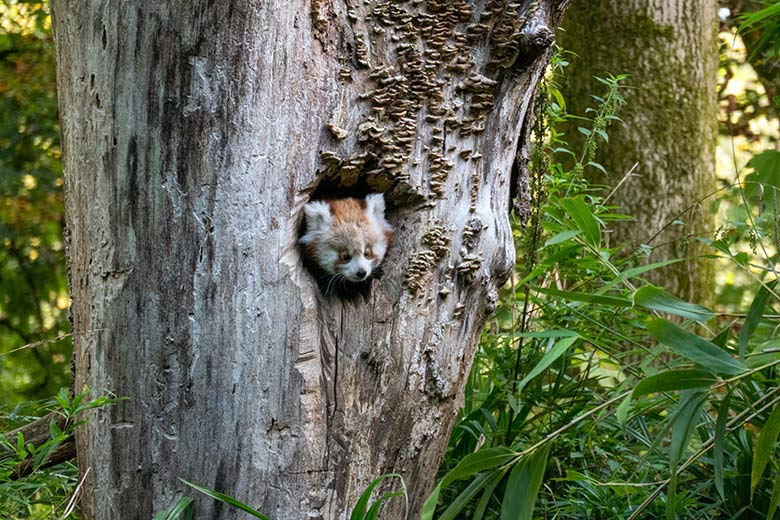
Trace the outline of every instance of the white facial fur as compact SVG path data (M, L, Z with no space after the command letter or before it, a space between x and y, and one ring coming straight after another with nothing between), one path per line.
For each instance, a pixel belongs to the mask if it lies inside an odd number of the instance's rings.
M387 234L393 230L385 219L385 202L382 194L370 194L365 199L365 211L357 208L353 199L339 199L332 201L333 207L326 201L317 201L306 204L304 210L306 221L306 232L298 241L307 247L308 253L325 272L340 276L351 282L360 282L370 278L375 269L381 264L387 249ZM334 210L337 216L334 222Z

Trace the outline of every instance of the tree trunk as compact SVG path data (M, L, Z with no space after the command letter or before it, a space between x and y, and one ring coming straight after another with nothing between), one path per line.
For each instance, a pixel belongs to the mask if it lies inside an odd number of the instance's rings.
M597 158L609 173L608 185L614 186L637 164L634 174L616 192L612 200L636 220L616 227L611 239L613 246L628 241L634 248L647 243L655 248L649 261L693 257L701 253L696 240L713 232L707 206L711 199L701 200L714 190L717 125L716 83L717 79L717 21L715 0L628 0L617 2L606 0L574 0L563 23L562 46L578 54L567 72L565 87L568 112L585 115L585 108L594 104L591 94L598 94L598 85L592 77L628 73L631 88L624 93L627 104L618 115L625 121L612 126L609 131L609 142ZM681 297L708 301L707 268L699 261L692 259L648 274L651 280ZM578 132L573 128L566 134L576 141Z
M481 329L515 260L508 217L511 168L534 95L565 0L526 3L411 0L406 2L197 0L179 1L52 1L62 119L73 330L95 332L75 336L76 386L110 390L127 400L95 412L76 438L81 472L91 468L82 503L85 519L148 518L191 491L176 480L178 476L236 497L275 519L346 518L366 484L382 473L401 472L410 490L410 518L417 517L445 450ZM301 261L297 240L304 202L326 184L347 194L355 186L386 193L395 236L384 265L385 274L365 301L349 302L324 298ZM241 513L200 496L198 518L238 518ZM402 501L388 508L386 518L401 518Z

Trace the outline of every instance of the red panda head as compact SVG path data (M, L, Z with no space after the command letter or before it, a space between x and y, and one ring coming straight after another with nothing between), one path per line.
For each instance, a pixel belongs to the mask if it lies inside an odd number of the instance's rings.
M364 282L375 276L384 258L392 232L392 228L385 219L385 202L382 194L370 194L364 200L348 198L317 201L306 204L304 208L306 224L306 231L299 241L304 247L305 253L318 269L340 281L355 283Z

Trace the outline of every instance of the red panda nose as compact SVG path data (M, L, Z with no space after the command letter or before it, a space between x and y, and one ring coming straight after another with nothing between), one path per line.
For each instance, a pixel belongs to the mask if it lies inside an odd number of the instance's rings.
M355 276L360 279L365 279L367 275L367 271L363 269L359 269L355 271Z

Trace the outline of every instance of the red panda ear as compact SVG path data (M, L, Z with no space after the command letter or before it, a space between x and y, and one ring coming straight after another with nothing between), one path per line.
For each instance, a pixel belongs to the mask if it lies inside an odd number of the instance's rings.
M332 224L332 217L329 204L324 201L317 201L308 203L304 206L304 210L306 223L306 235L300 240L302 240L312 233L329 229Z
M380 221L385 219L385 203L383 193L368 194L365 199L366 205L366 213L373 216Z

